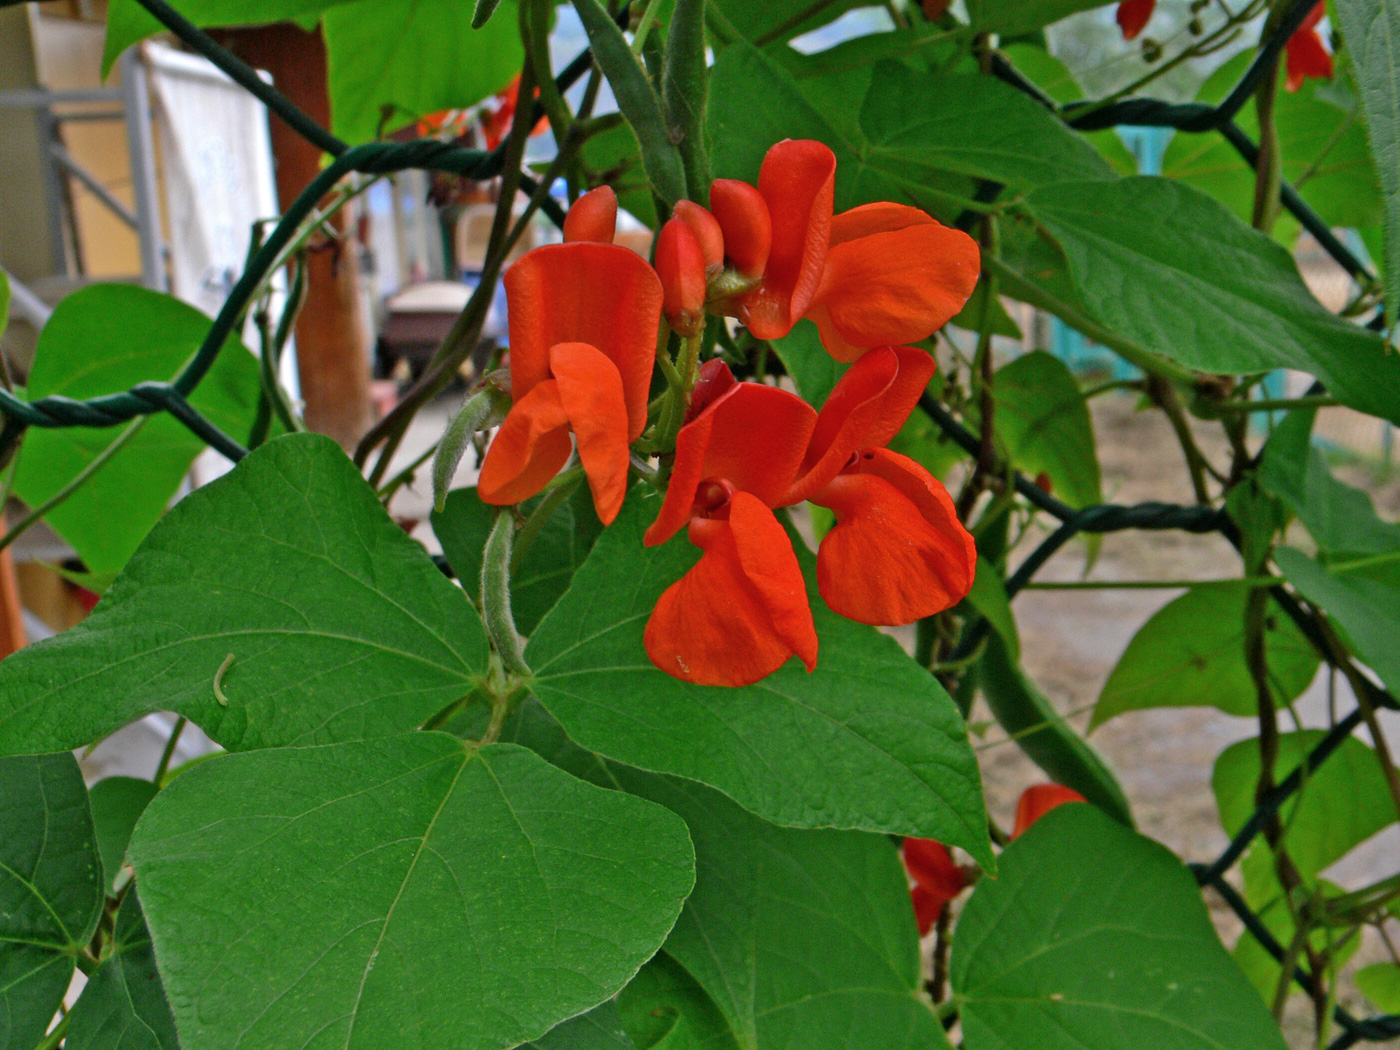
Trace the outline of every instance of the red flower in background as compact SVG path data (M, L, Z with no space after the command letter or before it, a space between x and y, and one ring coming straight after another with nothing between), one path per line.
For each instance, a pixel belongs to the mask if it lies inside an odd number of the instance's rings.
M910 891L920 935L925 936L932 930L944 908L970 884L968 873L954 862L947 847L932 839L906 838L901 849L904 864L915 884Z
M1124 40L1133 40L1142 32L1154 12L1156 0L1123 0L1117 6L1116 19L1120 27Z
M1286 43L1286 86L1289 91L1297 91L1308 77L1332 79L1334 72L1332 56L1327 50L1316 28L1325 13L1325 0L1320 1Z
M600 519L606 524L615 519L626 492L630 442L639 437L646 424L648 396L663 294L655 273L641 257L623 247L584 241L535 249L516 262L503 278L508 296L513 407L490 446L477 487L484 502L501 505L518 503L538 493L569 459L572 430Z
M1016 839L1049 811L1067 803L1086 801L1082 795L1073 789L1055 783L1048 783L1030 786L1023 792L1018 801L1015 820L1011 838Z
M816 417L815 411L793 393L755 383L737 383L720 360L704 365L690 414L678 437L674 469L660 514L643 537L647 547L664 543L687 525L689 540L705 552L699 562L661 596L645 628L645 645L652 663L673 677L699 684L735 686L752 684L776 670L794 654L811 670L817 659L817 639L804 581L788 535L773 514L801 464Z

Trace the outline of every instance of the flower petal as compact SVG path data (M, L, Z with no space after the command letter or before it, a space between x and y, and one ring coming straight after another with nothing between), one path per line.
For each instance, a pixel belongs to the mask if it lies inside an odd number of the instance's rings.
M737 272L748 279L758 279L764 272L772 249L773 227L767 204L756 187L738 180L720 179L711 185L711 210L721 229L723 253Z
M930 221L899 230L871 233L831 247L821 282L807 314L817 324L824 346L837 360L852 361L870 347L916 342L928 337L960 311L975 287L980 270L980 254L976 242L964 232Z
M833 611L850 619L873 625L903 625L952 607L965 596L972 585L976 556L973 540L957 519L953 502L943 486L914 461L884 449L863 452L854 471L841 474L811 499L835 512L837 523L824 537L818 553L819 592Z
M1049 811L1061 805L1072 802L1086 802L1085 798L1078 792L1070 788L1054 783L1032 785L1024 791L1018 801L1014 828L1011 836L1013 840L1018 837Z
M515 403L490 445L478 480L478 494L484 502L498 506L518 503L538 493L566 462L573 448L568 429L568 421L556 381L546 379Z
M735 489L752 494L767 506L777 506L796 476L816 420L816 412L795 394L767 385L739 382L714 400L679 432L670 482L660 514L643 538L648 547L667 541L690 519L697 488L704 479L724 479Z
M758 188L770 212L772 227L772 248L760 287L742 298L740 318L755 336L764 339L781 338L806 311L820 282L831 228L836 158L829 147L813 140L785 140L770 148L761 167Z
M1122 0L1117 7L1116 16L1124 40L1129 41L1135 39L1143 30L1154 12L1156 0Z
M829 245L832 247L876 233L899 231L915 225L941 225L933 217L917 208L892 202L874 202L847 210L834 216Z
M916 884L910 891L918 929L921 937L926 936L932 931L943 911L952 898L930 890L923 886Z
M714 215L700 204L687 200L682 200L677 202L673 209L672 215L686 223L695 235L702 249L706 266L722 266L724 255L724 238L722 230Z
M1286 88L1290 91L1297 91L1308 77L1330 79L1334 76L1333 58L1326 49L1319 35L1313 27L1320 18L1324 8L1324 4L1319 4L1286 44Z
M913 347L884 347L867 352L855 362L832 390L819 414L798 481L784 498L784 504L802 501L836 477L853 454L864 449L882 447L892 440L906 421L935 371L935 362L929 353Z
M731 502L729 521L695 518L690 529L690 540L706 551L698 563L662 595L648 622L644 637L647 654L657 668L679 679L701 685L742 686L762 680L796 653L811 671L816 659L817 641L800 569L786 533L768 508L752 496L737 492Z
M517 402L549 376L549 349L558 344L580 342L596 347L612 360L621 376L628 416L628 440L634 440L644 428L663 298L660 280L644 259L624 247L588 242L540 247L526 254L507 271L504 280L508 296L512 391Z
M626 494L629 462L628 423L621 379L613 362L595 347L581 343L564 343L552 348L550 354L551 371L555 378L558 396L576 437L580 460L584 468L599 518L604 525L611 524L620 510Z
M610 244L614 241L618 205L616 194L612 187L604 185L591 190L579 197L566 214L563 227L564 242L596 242Z
M655 268L661 280L664 296L663 309L669 325L681 335L692 335L704 327L704 308L707 284L706 267L704 250L692 227L683 219L674 216L663 225L657 237L655 256Z
M908 837L904 839L901 851L906 869L917 884L950 900L969 884L966 874L953 860L947 847L934 839Z

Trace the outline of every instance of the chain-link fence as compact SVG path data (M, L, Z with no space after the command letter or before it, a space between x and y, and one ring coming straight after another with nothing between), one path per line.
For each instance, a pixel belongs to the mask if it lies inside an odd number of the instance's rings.
M351 173L378 174L411 169L446 172L473 179L495 178L508 168L510 140L488 152L428 139L404 143L378 142L351 147L314 122L270 84L161 0L138 1L188 47L205 56L294 130L334 158L292 204L255 251L197 351L173 382L143 383L127 391L82 401L54 395L30 402L0 388L0 462L9 458L27 427L106 427L156 412L168 412L202 440L236 462L248 450L193 408L188 400L272 273L284 263L299 228L340 180ZM1259 148L1234 122L1317 0L1293 0L1245 74L1218 106L1132 97L1105 103L1086 101L1059 107L1001 56L992 58L992 74L1036 100L1075 129L1088 132L1122 125L1172 128L1189 134L1221 134L1247 165L1256 165ZM1021 496L1062 523L1007 578L1008 597L1019 593L1056 550L1080 532L1102 533L1138 529L1219 533L1238 546L1241 537L1226 511L1202 506L1147 503L1130 506L1105 504L1077 510L1053 497L1020 473L1007 474ZM1260 800L1255 812L1213 863L1189 865L1201 886L1213 888L1273 959L1286 966L1290 954L1224 876L1291 796L1366 719L1360 703L1400 711L1396 698L1361 675L1349 678L1364 694L1357 708L1334 725L1300 765ZM1286 181L1280 187L1281 203L1338 265L1359 282L1374 284L1376 277ZM1400 1038L1400 1014L1359 1018L1337 1005L1331 1014L1340 1031L1328 1050ZM1279 584L1269 592L1319 652L1336 667L1337 656L1301 604ZM980 440L927 394L919 404L937 426L973 457L980 455ZM519 174L519 189L531 196L524 222L537 208L562 223L559 207L547 193L551 171L538 181ZM416 388L424 400L439 388L438 379L456 364L446 345ZM556 79L561 92L592 68L592 55L586 49ZM484 275L463 316L470 316L491 300L497 274ZM988 628L984 620L968 627L953 658L970 653ZM1325 976L1295 965L1292 978L1306 991L1315 995ZM397 443L392 426L370 436L388 442L375 473L382 474ZM984 182L977 200L990 204L1003 188ZM449 339L461 344L470 332L457 330ZM1384 315L1378 311L1368 324L1380 329ZM364 460L373 446L365 444L356 459Z

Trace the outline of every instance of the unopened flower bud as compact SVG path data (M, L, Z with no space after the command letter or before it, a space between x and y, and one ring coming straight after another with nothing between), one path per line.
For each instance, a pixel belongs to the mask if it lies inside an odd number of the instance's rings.
M596 188L581 196L569 210L565 217L563 232L565 242L578 242L582 241L612 243L614 239L618 206L615 191L609 186L603 185Z
M711 188L711 210L723 234L724 251L730 263L741 276L755 281L762 276L767 265L772 245L771 217L766 203L756 187L740 180L715 180Z
M689 200L678 201L673 210L673 217L684 221L696 236L702 251L707 270L717 273L723 267L724 251L723 233L717 220L709 210Z
M682 336L694 336L704 326L704 307L706 291L705 257L699 240L688 224L681 217L674 217L663 225L657 239L655 267L663 288L663 310L671 327Z

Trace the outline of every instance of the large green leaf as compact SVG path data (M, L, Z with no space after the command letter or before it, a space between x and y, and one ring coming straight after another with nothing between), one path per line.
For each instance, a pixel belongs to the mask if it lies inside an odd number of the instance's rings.
M524 1045L520 1050L638 1050L624 1028L616 1002L610 1000L592 1010L560 1024L535 1041Z
M1022 75L1030 79L1047 95L1061 105L1082 100L1086 97L1082 87L1065 64L1044 47L1029 43L1014 43L1002 49L1004 54ZM1107 128L1096 132L1083 133L1113 170L1120 175L1132 175L1138 173L1138 160L1127 148L1116 129Z
M663 951L654 956L619 995L618 1002L624 1026L638 1050L738 1050L738 1045L718 1008L693 977Z
M560 507L536 535L511 579L512 609L518 629L527 636L567 588L574 571L583 562L601 530L587 485L579 485L567 503ZM460 583L474 601L479 598L483 550L497 509L481 502L474 487L451 491L442 512L434 512L431 517L433 529ZM538 504L537 500L525 504L527 514Z
M1017 358L997 370L993 387L995 394L995 429L1012 464L1031 476L1044 472L1052 483L1054 494L1074 507L1085 507L1103 502L1099 467L1090 415L1079 386L1069 368L1061 360L1044 351L1033 351Z
M1209 706L1240 717L1254 717L1258 710L1257 692L1245 659L1244 631L1245 609L1250 589L1247 584L1227 582L1195 586L1157 611L1135 634L1105 684L1094 711L1091 728L1127 711L1176 706ZM1270 599L1265 630L1265 647L1272 686L1280 704L1290 703L1306 689L1316 674L1320 658L1293 622Z
M1387 319L1393 324L1400 309L1400 0L1336 0L1336 10L1355 71L1372 154L1380 182L1385 213L1384 270L1386 289Z
M1358 970L1354 976L1357 987L1367 998L1381 1010L1387 1013L1400 1013L1400 966L1393 962L1370 965Z
M951 973L968 1050L1142 1050L1147 1047L1180 1050L1284 1050L1284 1040L1266 1009L1219 941L1193 878L1166 848L1115 823L1088 805L1058 806L1004 851L998 879L981 881L962 914L953 943Z
M173 1016L165 995L136 891L132 888L124 898L116 918L113 952L91 977L73 1011L64 1050L180 1050Z
M656 772L673 773L712 785L763 818L791 826L847 828L929 836L967 849L983 864L991 861L978 769L958 710L932 677L877 631L833 615L816 597L812 558L802 550L821 648L817 669L809 675L795 659L755 686L732 689L693 686L668 676L651 665L642 642L646 621L661 593L696 562L699 552L681 536L657 548L644 548L641 537L658 504L637 490L599 540L564 597L539 626L526 650L537 696L578 744L603 756Z
M117 776L106 778L94 784L90 790L90 804L98 847L104 871L104 886L110 894L121 870L132 830L144 809L157 792L157 785L151 781L132 777Z
M486 669L487 640L472 605L388 515L340 448L324 436L296 435L273 440L248 456L234 471L185 498L159 523L87 620L54 638L27 648L0 663L0 754L78 747L154 710L185 714L229 750L387 735L409 729L474 689Z
M972 28L980 32L995 32L1008 36L1023 34L1050 24L1083 10L1104 6L1104 0L967 0Z
M327 50L327 75L334 133L351 143L373 140L377 135L441 110L468 107L503 89L522 68L523 52L518 30L515 0L504 0L493 18L481 29L471 29L474 5L453 0L358 0L327 10L322 24ZM386 121L385 107L392 109Z
M177 777L148 808L134 834L130 851L183 1050L315 1048L456 1047L462 1050L500 1050L540 1037L553 1026L612 997L661 945L693 883L693 855L682 821L651 802L584 784L515 745L467 746L443 733L412 733L379 740L221 756Z
M1333 622L1350 642L1357 656L1374 670L1391 690L1400 690L1400 649L1394 642L1400 635L1400 552L1347 562L1324 565L1291 547L1281 547L1275 554L1276 563L1292 585L1308 600L1328 613Z
M1037 189L1027 198L1030 209L1061 246L1076 288L1094 318L1120 334L1189 368L1212 372L1243 373L1291 367L1317 376L1345 403L1368 413L1400 422L1400 358L1387 354L1381 336L1329 314L1307 291L1289 254L1199 191L1165 178L1137 177L1113 182L1062 183Z
M121 392L143 381L170 381L192 354L211 326L208 316L172 297L132 285L93 285L62 300L41 333L26 393L31 400L55 394L80 399ZM46 514L46 521L73 546L90 571L104 572L120 570L167 507L203 443L169 414L159 413L148 418L133 438L63 503ZM124 427L31 429L20 451L14 479L14 494L35 507L67 485L116 439ZM190 398L191 404L237 441L245 439L254 417L259 391L258 364L236 338L230 337L209 373Z
M174 0L172 5L184 18L201 27L251 25L286 21L294 21L313 28L321 13L348 0ZM124 49L140 40L162 31L163 26L135 0L109 0L107 12L107 29L103 60L104 76Z
M31 1050L44 1035L67 989L74 970L75 956L90 939L102 909L102 871L84 782L71 752L0 759L0 1046L7 1050Z
M1353 737L1346 740L1310 775L1280 811L1288 853L1303 877L1312 879L1359 844L1396 821L1397 816L1385 774L1375 752ZM1217 759L1211 780L1223 828L1230 836L1237 834L1256 809L1255 794L1261 766L1258 740L1252 739L1231 744ZM1293 772L1326 735L1321 729L1281 734L1272 778L1277 784Z
M979 179L990 179L1020 190L1059 180L1110 179L1113 174L1091 145L1040 106L1005 84L975 75L932 76L895 61L798 80L762 52L742 44L721 51L713 72L709 122L712 164L720 176L755 180L764 155L773 143L787 137L817 138L832 148L837 157L835 207L840 210L881 199L912 203L947 218L961 209L947 194L970 195Z
M1265 446L1259 474L1261 484L1292 507L1322 551L1332 555L1360 554L1371 555L1400 551L1400 526L1381 520L1376 513L1370 495L1362 490L1348 485L1334 477L1321 450L1312 446L1310 437L1315 411L1293 411L1277 426Z
M886 837L854 832L782 829L758 819L711 790L697 784L620 769L615 772L622 787L667 806L684 817L696 849L697 883L664 949L708 992L727 1020L741 1050L926 1050L947 1045L941 1024L921 996L918 937L905 874L894 845Z
M1274 121L1283 163L1282 176L1295 184L1303 198L1329 225L1361 227L1376 221L1380 213L1380 197L1375 168L1368 153L1365 131L1356 113L1333 104L1327 95L1310 83L1297 92L1280 90L1274 102ZM1252 215L1256 172L1224 137L1214 132L1194 133L1178 132L1172 138L1162 159L1162 173L1196 187L1222 203L1246 222ZM1215 71L1202 85L1196 101L1217 105L1236 84L1253 59L1253 52L1244 52ZM1259 138L1254 106L1246 106L1234 119L1253 141ZM1298 224L1290 218L1277 229L1286 244L1297 238Z

